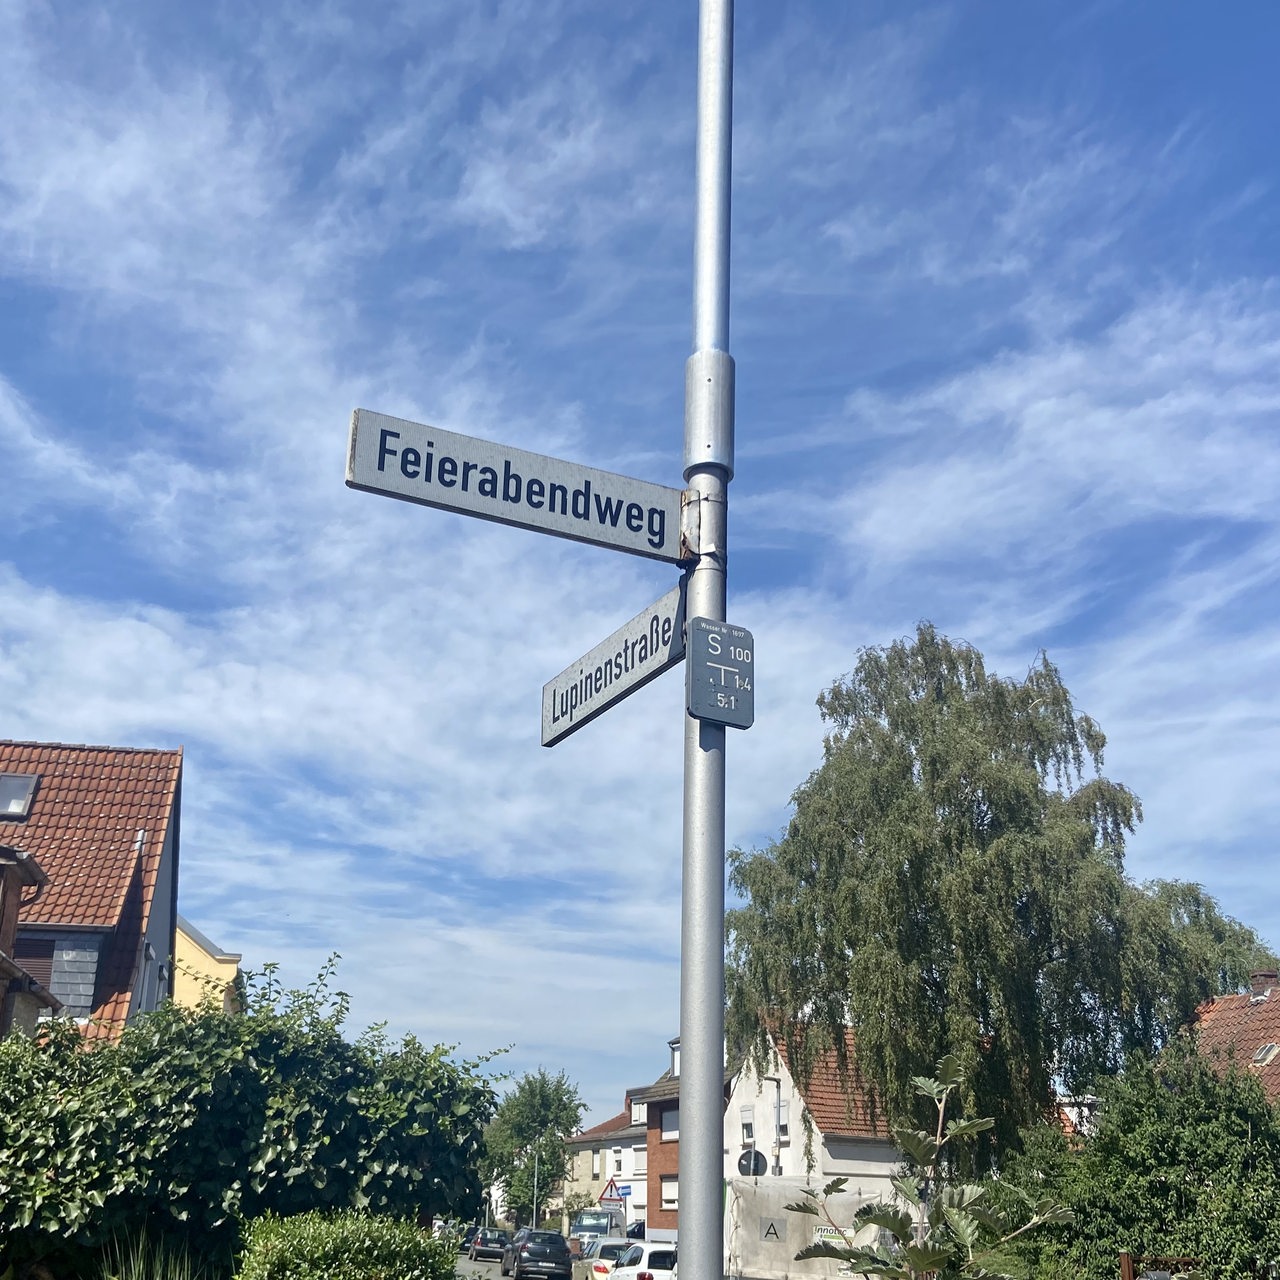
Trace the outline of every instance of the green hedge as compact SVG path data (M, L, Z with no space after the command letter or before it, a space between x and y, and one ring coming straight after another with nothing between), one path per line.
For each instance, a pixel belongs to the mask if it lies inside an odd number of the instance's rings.
M409 1223L357 1213L330 1215L312 1212L285 1218L269 1215L250 1223L237 1280L453 1280L456 1264L456 1251Z
M395 1218L473 1213L484 1196L478 1169L494 1098L491 1084L477 1073L483 1061L454 1063L446 1046L427 1047L411 1038L392 1043L377 1027L351 1042L343 1036L347 997L329 990L330 964L305 991L283 991L270 971L248 984L246 1013L227 1015L218 1004L191 1011L169 1003L130 1026L118 1042L87 1049L76 1025L60 1019L42 1026L39 1039L0 1039L0 1278L8 1264L42 1260L60 1277L85 1270L111 1242L145 1233L184 1247L228 1276L242 1244L241 1225L262 1216L358 1210Z

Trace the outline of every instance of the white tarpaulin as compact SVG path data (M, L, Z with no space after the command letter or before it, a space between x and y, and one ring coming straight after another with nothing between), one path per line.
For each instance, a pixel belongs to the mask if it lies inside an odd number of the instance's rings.
M724 1224L724 1275L731 1280L815 1280L852 1275L849 1266L829 1257L796 1261L795 1254L824 1238L838 1244L841 1237L821 1213L818 1217L786 1210L785 1205L805 1201L805 1186L818 1191L830 1178L807 1180L802 1178L764 1177L757 1179L731 1179L726 1182ZM848 1190L829 1197L825 1208L840 1227L850 1228L855 1211L873 1199ZM873 1245L879 1232L874 1227L865 1229L854 1243Z

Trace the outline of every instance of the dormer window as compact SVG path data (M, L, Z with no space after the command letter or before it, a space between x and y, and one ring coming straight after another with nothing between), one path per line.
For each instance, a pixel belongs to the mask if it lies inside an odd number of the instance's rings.
M31 806L39 779L38 774L16 774L0 773L0 819L6 818L24 820L29 816Z

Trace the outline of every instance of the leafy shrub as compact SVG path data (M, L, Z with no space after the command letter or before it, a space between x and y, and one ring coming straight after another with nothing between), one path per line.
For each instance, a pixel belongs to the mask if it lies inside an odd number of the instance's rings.
M0 1042L0 1262L57 1257L70 1269L87 1271L102 1246L145 1230L191 1245L201 1256L231 1260L243 1223L268 1212L286 1215L317 1209L365 1209L397 1216L472 1212L482 1200L478 1166L485 1124L494 1110L493 1087L476 1073L479 1062L454 1063L443 1046L427 1048L411 1037L393 1045L376 1029L349 1043L342 1035L347 997L328 991L332 962L305 991L282 991L270 970L251 984L245 1014L228 1014L210 1002L196 1012L168 1004L126 1030L119 1043L88 1049L71 1023L51 1023L37 1042L15 1037Z
M312 1212L287 1218L268 1215L250 1224L237 1280L453 1280L456 1264L456 1251L409 1223L357 1213L326 1214Z
M1065 1276L1087 1280L1113 1280L1120 1250L1143 1256L1198 1258L1204 1274L1219 1280L1248 1280L1268 1273L1268 1265L1280 1256L1280 1114L1269 1102L1257 1076L1230 1061L1214 1063L1197 1053L1191 1038L1180 1036L1156 1059L1132 1058L1123 1075L1103 1086L1096 1131L1077 1144L1067 1144L1060 1135L1030 1134L1023 1157L1009 1163L1005 1184L1046 1190L1075 1209L1076 1227L1020 1250L1034 1276L1047 1280Z

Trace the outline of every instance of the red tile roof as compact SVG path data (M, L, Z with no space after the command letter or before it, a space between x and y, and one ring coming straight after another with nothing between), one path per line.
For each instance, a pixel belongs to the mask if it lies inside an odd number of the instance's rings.
M873 1114L870 1090L858 1073L852 1029L846 1029L844 1046L848 1068L848 1080L842 1080L835 1049L830 1049L819 1055L808 1081L803 1085L797 1077L796 1083L815 1126L821 1133L834 1136L884 1139L889 1135L884 1119ZM786 1046L779 1037L774 1040L779 1056L795 1079L787 1058Z
M605 1136L621 1129L632 1127L630 1110L628 1109L609 1119L588 1129L579 1132L574 1138L575 1142L592 1138Z
M26 820L0 819L0 839L36 857L49 878L49 885L38 901L22 913L20 925L54 927L79 926L114 931L98 973L95 1015L113 1026L124 1023L141 941L148 922L164 846L175 811L182 766L182 750L154 750L0 741L0 773L36 773L41 778Z
M1280 1045L1280 981L1269 987L1261 987L1257 995L1249 994L1216 997L1197 1009L1196 1035L1199 1051L1224 1068L1232 1060L1240 1069L1257 1075L1270 1101L1280 1103L1280 1050L1266 1064L1254 1065L1252 1060L1256 1051L1269 1044ZM1263 998L1262 991L1270 992Z
M0 832L5 840L37 858L51 882L39 901L23 915L23 925L75 925L111 928L119 924L134 877L140 874L143 918L147 917L181 771L182 750L143 750L0 741L0 773L38 773L41 779L26 821L0 820Z

